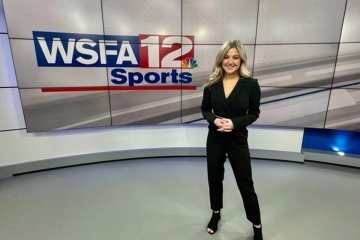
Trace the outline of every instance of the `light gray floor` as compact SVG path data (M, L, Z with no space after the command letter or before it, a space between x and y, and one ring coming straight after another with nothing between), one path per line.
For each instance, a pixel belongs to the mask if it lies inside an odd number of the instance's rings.
M246 219L242 204L230 166L227 161L224 185L224 203L223 218L219 231L213 236L206 234L205 227L210 216L205 158L154 158L146 159L112 162L33 173L0 180L0 239L7 240L172 240L201 240L205 239L250 240L252 235L251 225ZM319 240L360 239L360 170L356 169L313 163L302 164L265 160L252 160L255 185L261 205L265 239L278 240Z

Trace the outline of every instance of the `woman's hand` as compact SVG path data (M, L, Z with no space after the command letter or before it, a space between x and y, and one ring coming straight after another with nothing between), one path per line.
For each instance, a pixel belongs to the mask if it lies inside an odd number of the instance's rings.
M232 120L227 118L220 118L220 117L215 119L214 124L218 127L217 131L222 132L231 132L234 128L234 126Z

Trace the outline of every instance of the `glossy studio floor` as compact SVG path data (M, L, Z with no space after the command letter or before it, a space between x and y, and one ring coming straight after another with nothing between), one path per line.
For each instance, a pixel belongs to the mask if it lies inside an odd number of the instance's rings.
M30 173L0 180L0 239L9 240L133 240L201 240L205 239L250 240L252 235L251 223L247 222L239 193L229 163L226 163L226 172L224 184L224 206L222 220L219 231L213 237L206 233L205 228L210 216L206 175L206 161L204 157L178 158L155 158L109 162ZM320 240L359 239L360 233L360 169L308 162L303 164L289 162L252 159L254 180L260 203L264 229L264 239L279 240Z

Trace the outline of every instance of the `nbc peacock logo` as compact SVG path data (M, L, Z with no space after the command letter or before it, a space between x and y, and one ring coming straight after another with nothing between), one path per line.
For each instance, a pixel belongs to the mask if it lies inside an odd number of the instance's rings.
M192 69L198 67L198 65L197 60L191 57L190 58L188 57L184 59L183 58L181 65L182 68L185 69Z

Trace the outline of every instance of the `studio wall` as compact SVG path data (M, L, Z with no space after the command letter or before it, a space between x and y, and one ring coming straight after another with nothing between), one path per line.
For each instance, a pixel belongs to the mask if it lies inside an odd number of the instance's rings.
M62 1L50 0L0 0L0 112L0 166L7 166L68 156L103 153L119 150L134 150L154 148L204 147L206 136L206 123L202 118L200 107L204 82L210 73L218 49L226 39L242 39L248 54L248 64L259 81L262 90L261 115L254 127L250 127L249 143L251 148L300 153L303 128L327 128L359 131L360 71L360 2L355 0L302 0L297 2L282 0L230 0L220 1L212 0L200 1L180 0L162 1L66 0ZM185 68L181 63L175 68L178 76L185 71L191 73L191 82L183 83L175 90L113 90L120 85L112 82L112 71L118 67L108 65L97 67L39 67L35 49L34 31L53 33L88 35L87 44L95 37L116 39L127 36L179 36L184 46L191 46L197 67ZM41 89L53 87L85 87L88 91L45 92ZM150 71L157 73L165 71L171 72L174 68L144 68L134 67L125 69L145 74ZM149 46L161 48L160 44L150 43ZM194 38L193 42L186 42L189 36ZM106 89L90 91L100 86ZM178 43L174 50L180 49L184 52ZM138 86L152 85L144 82ZM192 86L188 90L183 86ZM139 41L137 47L142 48Z
M17 129L25 127L23 114L16 79L12 56L11 53L9 38L7 31L6 21L5 20L2 2L0 0L0 103L1 101L0 108L1 115L0 120L0 131L7 130Z
M248 55L248 64L262 87L261 116L257 123L263 125L299 127L330 128L359 131L359 98L360 68L356 63L359 59L360 32L351 24L359 19L359 4L354 0L314 0L302 0L295 3L284 0L255 1L251 0L227 0L223 2L208 0L204 3L185 0L161 1L120 1L106 0L46 1L38 0L31 2L17 0L11 1L5 0L4 5L8 30L27 131L31 132L118 125L147 125L160 124L203 123L200 106L204 82L211 72L216 53L223 42L229 39L240 39L244 42ZM130 42L124 56L130 58L132 50L138 65L111 64L111 57L119 56L125 40ZM170 67L160 64L143 67L147 53L149 62L155 57L161 58L171 54L175 56ZM76 61L80 58L89 62L95 53L100 60L101 40L105 51L105 64L81 65ZM57 51L53 56L56 64L41 65L38 51ZM197 65L186 69L181 61L185 59L187 51L191 51L190 57ZM78 56L69 54L70 41L74 41L75 51L82 45L83 53ZM154 86L179 87L175 89L154 90ZM66 87L66 91L45 91L50 89ZM133 86L129 86L131 75L135 73ZM153 87L149 90L135 89L143 86ZM67 55L69 63L62 63ZM40 38L45 39L42 46ZM36 35L37 31L44 35Z

